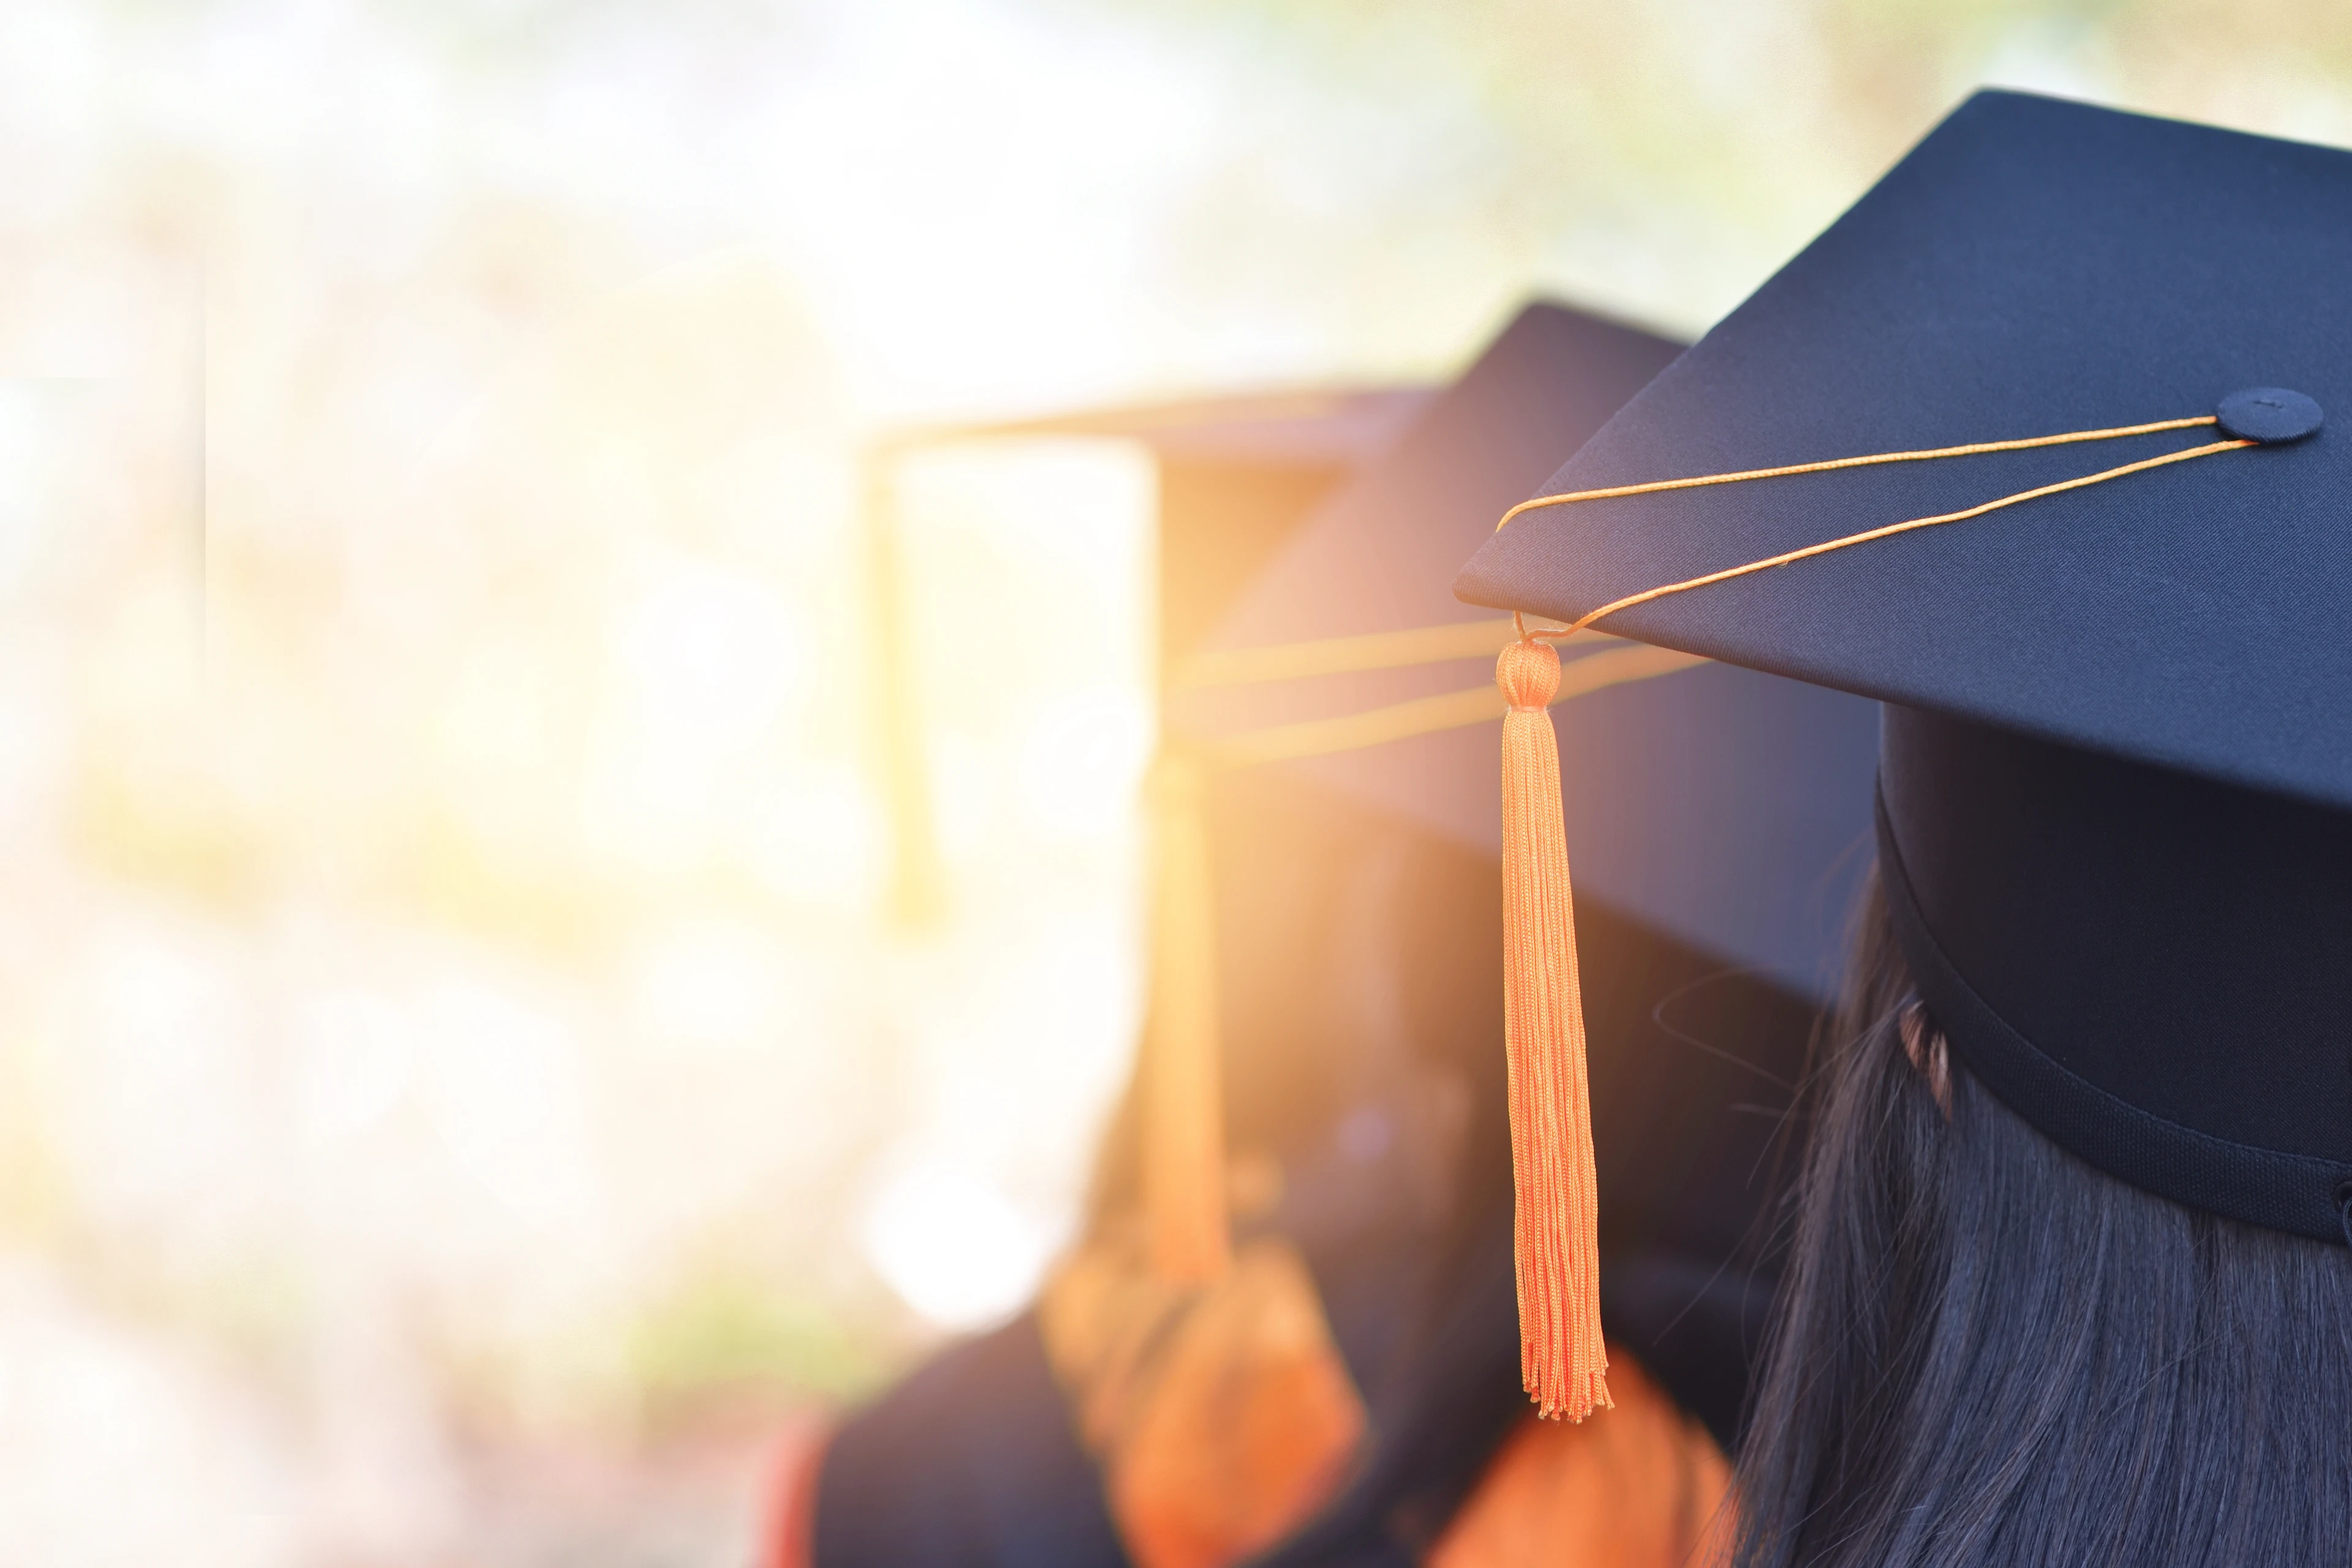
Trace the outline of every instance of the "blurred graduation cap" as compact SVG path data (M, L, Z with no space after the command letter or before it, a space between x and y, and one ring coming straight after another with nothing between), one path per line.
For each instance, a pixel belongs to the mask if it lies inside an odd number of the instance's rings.
M1263 758L1493 858L1501 849L1494 726L1506 708L1487 664L1514 636L1510 622L1457 601L1447 590L1459 562L1494 532L1494 516L1523 496L1533 466L1604 423L1622 398L1671 363L1682 346L1558 306L1530 305L1437 405L1265 563L1198 653L1173 667L1171 726L1241 762ZM1822 1001L1833 994L1858 843L1866 835L1876 721L1869 707L1822 689L1595 637L1577 639L1558 711L1560 752L1578 769L1566 822L1580 892L1727 964L1755 971L1799 995Z
M1156 468L1160 521L1158 604L1161 648L1171 659L1190 650L1273 552L1348 475L1382 451L1440 393L1413 384L1262 391L1059 414L915 433L908 441L1008 440L1028 437L1088 437L1134 442L1150 452Z
M885 782L893 826L893 906L901 918L919 922L937 913L940 900L929 791L907 640L892 478L897 463L912 453L957 445L1055 438L1087 438L1133 443L1151 454L1157 491L1156 599L1162 668L1186 654L1261 563L1349 472L1381 449L1437 394L1417 385L1277 389L902 430L880 443L866 459L865 505L883 701Z
M941 902L913 672L908 668L893 478L898 463L913 454L960 445L1079 439L1131 443L1150 454L1156 488L1155 599L1162 673L1192 652L1239 590L1319 504L1437 398L1436 388L1390 386L1278 389L898 431L867 455L865 509L884 701L886 784L893 815L895 910L916 922L935 915ZM1108 1510L1100 1460L1078 1443L1067 1391L1057 1381L1034 1310L937 1356L832 1434L818 1474L787 1477L792 1494L770 1552L780 1564L867 1563L1125 1564L1129 1552ZM1234 890L1278 906L1281 895L1238 877ZM904 1507L911 1488L928 1500L920 1510Z
M2003 1102L2061 1145L2122 1181L2196 1208L2311 1237L2343 1240L2352 1224L2352 1083L2341 1031L2352 1000L2352 447L2327 418L2352 405L2352 154L2007 92L1971 98L1853 208L1641 395L1471 556L1456 584L1463 599L1609 632L1883 702L1875 843L1901 948L1932 1016L1968 1066ZM1513 950L1549 940L1537 921L1514 932ZM1567 758L1571 797L1593 763Z
M1871 705L1837 692L1591 635L1572 645L1558 712L1560 752L1577 771L1567 822L1582 898L1601 1171L1600 1246L1616 1263L1607 1312L1611 1336L1638 1351L1676 1398L1731 1442L1775 1265L1758 1236L1772 1188L1769 1152L1819 1004L1832 987L1846 903L1864 862L1877 721ZM1311 813L1351 805L1445 848L1444 871L1422 885L1391 984L1437 990L1461 1019L1459 1047L1494 1073L1493 1100L1503 1100L1501 1029L1491 999L1500 974L1496 731L1506 706L1488 672L1513 624L1466 607L1445 592L1453 568L1561 451L1580 444L1629 393L1671 363L1680 345L1562 308L1529 306L1447 394L1282 547L1172 680L1168 723L1223 788L1303 793ZM1414 1471L1486 1451L1522 1408L1513 1313L1508 1171L1488 1195L1500 1220L1480 1275L1436 1291L1455 1321L1410 1352L1418 1362L1360 1494L1391 1505ZM1220 888L1215 902L1220 931L1247 921ZM1486 1135L1500 1157L1511 1142L1499 1121ZM1217 951L1246 963L1250 950L1227 938Z

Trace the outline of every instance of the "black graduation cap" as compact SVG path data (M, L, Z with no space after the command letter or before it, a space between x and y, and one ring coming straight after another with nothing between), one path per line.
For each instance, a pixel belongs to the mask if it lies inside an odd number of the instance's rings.
M2352 1152L2352 446L2338 424L2352 397L2352 153L1995 91L1970 99L1850 211L1622 412L1543 489L1553 497L1870 457L1864 465L1532 506L1482 545L1455 584L1464 600L1571 621L1629 596L1675 588L1601 618L1617 634L1882 700L1878 856L1903 950L1931 1013L1969 1067L2006 1105L2077 1156L2140 1188L2200 1209L2318 1239L2346 1236ZM1697 587L1680 584L1835 541L1839 548Z

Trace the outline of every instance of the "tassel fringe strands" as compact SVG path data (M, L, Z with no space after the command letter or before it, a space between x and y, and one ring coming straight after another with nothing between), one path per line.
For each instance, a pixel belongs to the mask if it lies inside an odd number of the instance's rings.
M1545 1417L1576 1421L1610 1404L1599 1301L1598 1211L1586 1055L1556 737L1548 709L1561 679L1558 655L1545 643L1523 639L1502 650L1496 678L1509 708L1503 721L1503 795L1507 1043L1515 1181L1515 1239L1523 1383Z

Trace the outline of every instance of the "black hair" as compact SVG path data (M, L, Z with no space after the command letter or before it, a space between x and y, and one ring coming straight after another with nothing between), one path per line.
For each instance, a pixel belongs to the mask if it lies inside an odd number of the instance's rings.
M1948 1079L1914 1066L1944 1049L1916 1001L1874 876L1864 896L1846 1001L1811 1076L1810 1135L1785 1293L1738 1466L1738 1568L2081 1568L2087 1564L2352 1563L2352 1256L2344 1248L2200 1213L2126 1186L2062 1151L1996 1100L1951 1056Z

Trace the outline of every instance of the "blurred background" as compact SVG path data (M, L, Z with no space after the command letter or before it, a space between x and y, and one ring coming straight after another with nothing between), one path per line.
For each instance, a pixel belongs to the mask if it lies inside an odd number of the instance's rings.
M1449 0L323 0L289 5L0 0L0 1562L37 1565L685 1565L745 1562L767 1468L824 1411L1024 1300L1071 1224L1140 1010L1139 779L1154 735L1153 468L1117 441L946 442L887 465L897 550L884 560L864 521L881 445L909 428L1203 392L1439 381L1533 290L1694 334L1738 300L1974 85L2000 82L2313 140L2352 142L2352 10L2323 1ZM886 766L896 743L927 759L931 859L911 922ZM879 651L889 636L912 676L894 741Z

